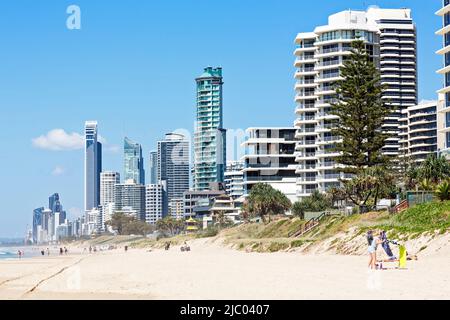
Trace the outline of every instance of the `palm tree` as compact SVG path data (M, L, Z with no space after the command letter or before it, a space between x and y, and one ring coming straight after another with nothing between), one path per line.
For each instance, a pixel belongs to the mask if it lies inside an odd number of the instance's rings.
M428 157L424 163L420 166L418 176L420 180L426 179L433 184L437 184L446 179L450 178L450 164L445 156L438 156L434 154Z
M245 205L246 210L250 216L260 216L264 223L268 217L269 223L271 219L271 215L283 214L290 209L292 205L289 199L280 191L275 189L271 186L267 184L262 183L258 183L252 188L248 197L246 207Z
M435 192L436 192L437 197L441 200L439 201L446 201L450 200L450 185L449 181L445 181L438 185L438 186Z

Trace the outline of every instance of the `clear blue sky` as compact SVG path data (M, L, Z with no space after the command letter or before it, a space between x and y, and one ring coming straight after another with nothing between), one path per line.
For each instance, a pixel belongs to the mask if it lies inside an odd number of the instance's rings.
M441 65L441 60L435 53L442 41L435 33L442 23L434 13L440 7L440 1L407 0L362 1L244 0L157 0L148 1L128 0L70 0L2 0L0 6L0 109L2 150L0 160L2 170L0 228L0 236L22 236L31 220L32 208L46 205L50 193L59 192L64 206L72 217L83 207L83 150L77 147L77 136L67 137L74 150L52 151L48 140L42 138L39 149L31 141L55 129L62 129L69 134L82 133L84 120L98 119L100 133L107 141L103 168L122 172L121 144L125 134L142 144L148 165L148 153L165 133L180 128L193 129L195 105L195 77L200 75L204 66L222 66L224 70L225 127L234 129L255 126L291 126L294 120L294 38L298 32L311 31L317 25L326 24L328 15L347 9L366 9L370 4L386 8L411 7L418 29L420 99L434 99L442 81L435 72ZM66 28L66 8L72 4L80 5L82 13L82 30L71 31Z

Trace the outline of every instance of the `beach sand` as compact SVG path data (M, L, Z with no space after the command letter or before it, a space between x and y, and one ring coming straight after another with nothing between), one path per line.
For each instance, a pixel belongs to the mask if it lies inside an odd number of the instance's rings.
M367 256L311 255L304 255L297 253L248 253L231 250L206 240L197 240L190 243L192 251L183 254L177 246L168 251L156 250L131 249L126 253L122 250L84 254L3 261L0 262L0 299L147 299L181 299L198 300L221 299L227 300L244 299L384 299L450 299L450 253L447 247L443 250L408 263L408 270L367 271Z

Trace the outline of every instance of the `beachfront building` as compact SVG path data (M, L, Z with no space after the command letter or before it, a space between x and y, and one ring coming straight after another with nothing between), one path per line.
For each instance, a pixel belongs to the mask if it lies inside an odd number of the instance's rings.
M154 185L158 183L158 152L156 151L151 151L150 154L149 162L150 174L150 179L149 183Z
M240 208L238 203L229 195L224 194L214 198L212 202L211 208L209 210L211 214L209 218L204 220L204 229L208 228L208 221L212 221L214 223L220 223L223 219L222 223L226 221L235 224L240 222Z
M237 199L241 198L244 194L244 171L243 173L244 166L244 162L240 161L229 161L226 168L225 175L225 189L226 193L232 197L233 199Z
M100 174L102 170L102 146L100 142L98 142L98 125L96 121L87 121L85 125L85 176L84 178L85 186L84 190L85 192L84 196L85 200L85 212L98 207L100 203Z
M450 0L442 0L442 8L435 13L442 18L442 28L437 31L436 34L442 36L443 41L442 44L442 48L436 52L443 57L443 68L442 68L436 72L443 76L443 87L438 91L439 97L438 124L438 152L450 158Z
M184 135L175 133L170 133L165 135L165 139L161 141L158 141L157 164L157 180L164 183L165 187L164 208L164 212L175 218L180 215L179 204L183 202L183 193L189 190L190 178L190 147L189 142Z
M410 107L402 111L402 117L400 120L400 142L401 158L405 158L406 161L418 164L426 160L429 155L437 153L437 115L438 101L431 101L422 103L416 106Z
M126 183L115 184L115 207L116 211L133 211L138 219L144 221L146 220L146 187L140 184L136 184L134 179L130 179L124 182Z
M126 136L124 139L124 181L131 180L135 181L133 183L144 185L145 183L145 177L144 162L142 154L142 148L140 144L133 141Z
M164 189L162 184L149 184L151 185L146 185L145 190L145 221L150 224L155 225L157 221L164 218Z
M106 228L105 223L109 221L114 213L115 203L115 186L120 183L120 175L118 172L110 171L106 171L101 173L100 180L100 204L102 224L101 230L105 232Z
M223 183L226 160L226 131L223 127L223 100L222 89L223 85L222 68L218 68L206 67L202 75L196 79L197 87L197 99L194 154L194 189L198 191L209 190L211 183Z
M209 215L209 210L211 207L211 201L217 197L225 194L225 191L221 190L207 190L203 191L188 191L184 193L184 214L185 218L193 217L201 219L205 215Z
M245 195L249 194L253 186L258 183L266 183L277 189L283 193L294 203L297 199L296 187L297 179L296 169L297 169L295 150L297 141L295 137L296 132L296 128L275 128L269 127L267 128L250 128L246 131L248 138L242 145L245 149L245 154L242 160L244 163L243 176L244 174L244 189Z
M392 106L392 113L386 118L383 129L393 135L387 142L383 150L384 154L397 157L400 153L399 121L403 110L417 104L416 30L409 9L388 9L370 8L366 11L346 11L335 14L329 17L328 25L318 27L312 32L298 34L295 41L297 47L295 51L296 82L295 86L297 106L296 110L297 118L295 122L297 142L298 184L297 197L306 197L316 190L323 192L332 187L340 185L340 179L346 177L337 170L335 159L338 154L332 150L341 137L332 136L331 131L335 124L336 117L330 114L331 104L336 101L335 82L342 79L339 69L351 52L351 42L362 39L371 58L380 71L382 84L386 86L383 97L386 103Z

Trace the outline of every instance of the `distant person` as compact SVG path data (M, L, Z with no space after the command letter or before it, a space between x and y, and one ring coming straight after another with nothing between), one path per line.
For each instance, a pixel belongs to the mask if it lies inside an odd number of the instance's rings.
M124 249L126 253L128 250L128 246L125 246Z
M47 250L47 255L50 256L50 251L48 247Z
M18 252L18 256L20 260L22 257L22 253L19 249Z
M60 255L63 255L63 248L60 248Z
M44 256L45 256L45 251L43 250L41 250L41 255Z
M68 250L65 246L64 248L64 252L66 256L68 254Z
M92 253L92 246L90 246L89 249L89 253Z

